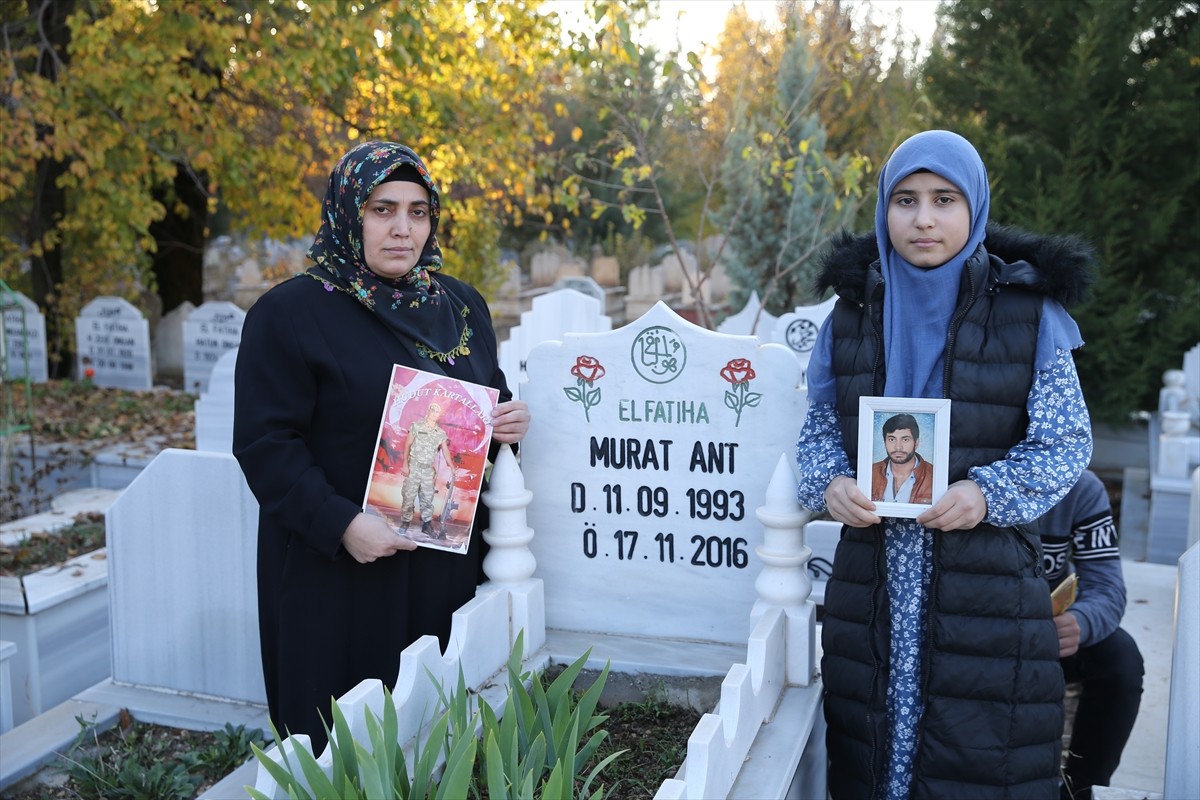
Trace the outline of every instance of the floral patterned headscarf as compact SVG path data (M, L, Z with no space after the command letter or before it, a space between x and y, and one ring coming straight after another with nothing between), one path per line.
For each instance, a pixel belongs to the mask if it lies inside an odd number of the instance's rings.
M467 323L468 307L432 276L442 268L442 254L436 235L440 212L440 192L417 153L398 143L373 141L356 146L341 158L331 173L322 208L322 224L307 254L316 264L306 274L323 282L328 292L338 290L350 295L382 320L398 337L414 342L419 355L453 364L456 357L468 355L471 330ZM397 280L379 277L367 267L363 254L363 219L365 203L375 188L403 166L415 169L429 193L431 232L416 266Z

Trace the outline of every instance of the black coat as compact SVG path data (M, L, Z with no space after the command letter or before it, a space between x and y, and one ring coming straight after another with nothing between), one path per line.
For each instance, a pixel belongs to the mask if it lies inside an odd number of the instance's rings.
M401 651L422 635L433 634L446 646L453 611L472 598L481 575L481 504L467 555L422 548L360 565L341 546L341 535L361 509L393 363L433 371L369 311L346 293L326 290L321 281L299 275L269 290L246 315L235 373L234 453L260 506L258 553L259 621L265 684L271 718L280 732L309 733L318 749L325 741L320 714L331 724L331 701L369 677L394 687ZM498 364L495 336L485 302L472 287L440 274L434 278L468 305L471 354L441 368L452 377L500 389L502 402L512 398Z
M982 524L971 530L934 535L934 557L920 670L924 710L919 726L911 792L913 798L1056 798L1062 724L1062 675L1037 536L1027 530ZM1066 305L1079 298L1088 283L1091 251L1076 240L1036 237L990 226L984 246L968 260L946 354L945 391L954 401L951 430L951 480L964 478L968 467L1000 458L1023 437L1042 298L1046 293ZM889 614L882 525L867 529L843 528L825 598L822 673L825 684L831 795L836 798L883 797L886 756L886 691L890 666ZM856 454L858 396L881 394L884 383L882 329L883 286L873 236L843 236L826 256L822 284L835 287L840 297L834 312L833 372L837 377L837 403L848 455Z

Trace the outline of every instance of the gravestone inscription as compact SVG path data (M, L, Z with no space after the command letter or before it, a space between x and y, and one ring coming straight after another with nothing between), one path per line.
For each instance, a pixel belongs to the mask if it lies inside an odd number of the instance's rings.
M725 643L745 643L756 593L753 584L762 567L754 550L762 543L763 529L755 515L782 452L790 454L805 413L796 356L781 344L762 344L757 337L719 334L690 324L660 302L635 322L608 333L571 333L533 348L527 360L529 382L520 387L535 420L522 446L522 469L534 495L526 514L536 534L530 545L548 596L558 598L545 609L548 628Z
M184 389L197 395L207 391L211 374L216 363L226 352L238 348L246 312L229 301L210 301L204 303L187 316L183 324Z
M152 389L149 328L147 320L137 308L123 298L103 296L95 299L85 306L76 320L76 374L79 379L90 378L96 386L131 389Z
M2 351L7 353L6 376L13 379L28 377L31 382L46 382L48 378L47 343L44 316L33 301L21 293L13 291L8 293L0 293L0 309L3 313L3 326L5 345Z

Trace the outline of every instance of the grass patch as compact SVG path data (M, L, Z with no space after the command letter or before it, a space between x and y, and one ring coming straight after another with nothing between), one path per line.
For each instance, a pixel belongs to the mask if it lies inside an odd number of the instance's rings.
M163 388L141 391L94 386L91 381L54 380L32 385L32 433L38 441L92 441L119 438L128 441L138 441L151 436L164 436L184 442L190 440L191 444L173 443L168 446L194 446L194 412L195 395L177 390ZM19 419L25 419L29 409L24 392L15 392L13 396L14 414Z
M201 732L137 722L122 709L119 725L102 732L79 716L80 732L71 748L38 774L6 792L5 800L184 800L197 796L251 758L251 742L262 747L266 740L261 730L228 725L223 730Z
M61 563L75 557L105 547L105 519L103 514L96 512L86 512L76 516L71 524L54 532L36 532L19 544L8 546L0 546L0 576L22 576Z

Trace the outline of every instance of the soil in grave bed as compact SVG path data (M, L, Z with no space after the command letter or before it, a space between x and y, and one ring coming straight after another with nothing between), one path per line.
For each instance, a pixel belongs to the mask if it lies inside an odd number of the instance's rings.
M159 798L163 800L195 798L251 757L249 742L263 743L262 731L228 727L217 732L200 732L136 722L124 711L119 725L97 736L90 728L83 728L75 747L32 777L1 793L0 800L91 800L125 798ZM685 757L687 740L700 718L700 712L651 700L599 710L609 718L601 727L610 734L593 761L597 761L618 750L628 751L605 769L601 783L611 789L610 800L650 800L662 782L674 775Z

